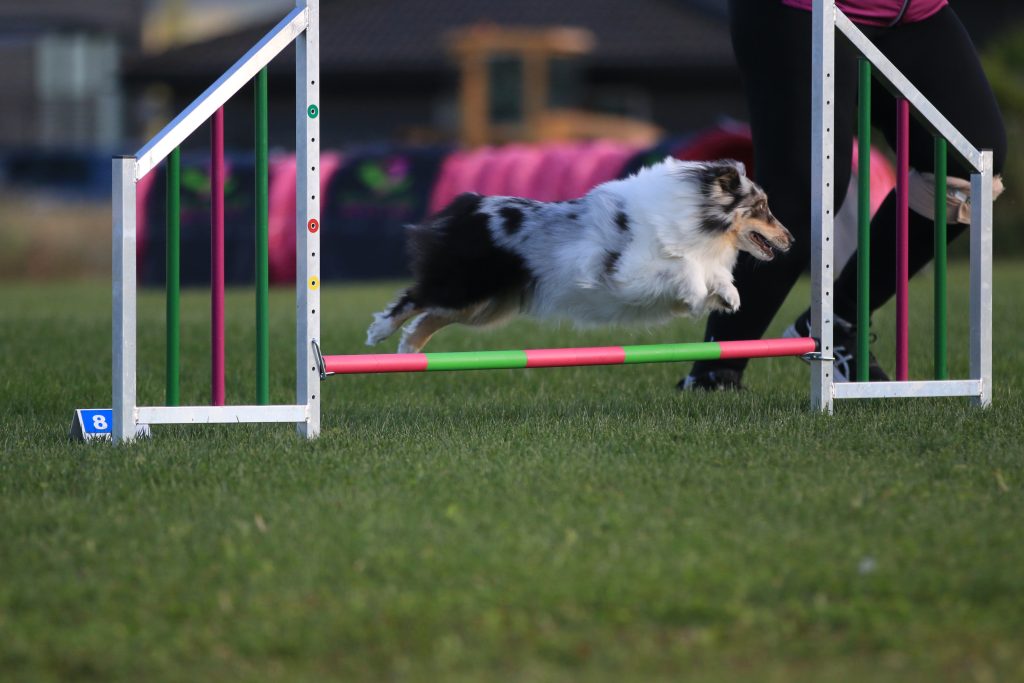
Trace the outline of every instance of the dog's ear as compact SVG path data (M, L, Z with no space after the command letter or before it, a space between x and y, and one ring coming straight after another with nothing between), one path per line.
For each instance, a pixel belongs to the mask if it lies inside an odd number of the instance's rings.
M743 163L735 160L723 160L714 166L715 180L722 190L730 194L736 195L740 192L742 185L741 177L746 176L746 170Z

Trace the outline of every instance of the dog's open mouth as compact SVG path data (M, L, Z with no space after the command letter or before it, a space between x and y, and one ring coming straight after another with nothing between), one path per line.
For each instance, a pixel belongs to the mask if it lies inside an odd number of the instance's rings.
M772 243L766 238L759 233L753 231L749 233L749 240L760 250L762 260L771 261L774 257L774 252Z

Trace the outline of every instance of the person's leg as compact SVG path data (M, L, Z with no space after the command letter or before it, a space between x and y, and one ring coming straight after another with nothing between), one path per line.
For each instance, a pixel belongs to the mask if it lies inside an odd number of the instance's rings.
M952 8L947 7L927 20L880 31L871 36L878 46L952 124L978 149L993 149L994 173L1001 173L1006 156L1006 136L1002 117L972 42ZM894 193L888 196L872 222L871 286L870 309L875 311L894 295L896 287L896 203ZM912 276L933 258L933 220L911 211L909 223L910 241L909 263ZM934 170L933 137L916 119L912 119L910 134L910 164L916 170L929 173ZM856 319L857 276L855 257L842 272L836 283L836 314L851 321ZM892 146L896 141L896 110L894 98L881 86L875 85L873 101L873 120ZM969 179L971 172L949 148L948 175ZM965 224L949 223L947 238L952 241L967 228Z
M766 190L772 211L796 238L792 250L767 264L741 254L733 276L741 298L740 311L734 314L713 313L708 320L704 340L730 340L757 339L762 336L797 279L808 266L810 250L810 211L811 13L785 7L776 0L730 0L730 16L733 47L743 80L749 108L754 147L754 179ZM851 45L841 39L836 45L835 206L841 205L849 180L855 112L856 63ZM747 360L733 360L695 363L690 375L696 377L723 370L741 373Z

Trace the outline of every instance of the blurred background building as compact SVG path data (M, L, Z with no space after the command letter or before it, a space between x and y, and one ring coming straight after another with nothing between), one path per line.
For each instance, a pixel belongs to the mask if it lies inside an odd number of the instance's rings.
M535 126L515 136L506 132L531 117L531 106L608 115L651 124L667 131L691 130L727 115L742 115L741 95L720 2L673 0L516 0L379 0L368 2L339 0L323 2L321 59L325 146L377 141L444 142L459 140L461 116L473 112L460 106L460 85L478 92L483 81L489 86L478 112L496 121L506 134L471 138L473 143L542 138ZM136 60L126 69L126 85L134 95L162 98L167 112L180 110L274 24L268 20L240 30ZM291 145L289 113L294 94L289 78L293 62L290 55L271 66L272 107L281 111L271 132L272 144ZM527 86L539 70L547 86L541 94ZM252 133L241 125L231 133L241 145ZM482 64L482 81L472 81L472 63ZM562 45L550 30L563 28ZM575 45L565 32L577 30Z
M427 177L407 212L383 211L381 220L393 225L433 206L465 178L447 163L467 149L512 144L512 156L473 162L492 168L527 164L516 145L582 144L596 140L584 162L610 174L612 149L626 160L619 173L634 167L640 157L676 152L705 131L721 131L721 122L745 119L742 91L731 53L725 0L322 0L322 144L338 163L339 178L364 186L354 195L340 184L337 191L352 201L337 216L349 223L370 210L358 198L405 186L399 172ZM266 33L293 4L287 0L0 0L0 254L19 254L45 234L68 235L72 224L95 241L105 237L110 155L136 150ZM1015 69L1024 62L1024 4L1017 0L954 0L953 5L986 56L986 66L1008 115L1013 140L1024 117L1024 75ZM270 66L271 146L283 155L294 149L294 56L290 48ZM252 144L251 94L244 90L227 105L227 141L242 169ZM202 128L184 147L198 169L207 142ZM0 255L0 276L23 268L24 258ZM50 215L61 215L47 230L26 230L23 221L44 225ZM704 152L732 153L731 147L703 147ZM196 202L202 204L200 176L196 176ZM68 259L86 253L69 246ZM729 123L729 135L743 127ZM94 261L108 258L98 249Z
M726 117L744 118L742 95L730 48L724 0L326 0L322 1L324 145L337 146L385 140L426 143L456 141L479 143L573 135L631 136L692 131ZM107 0L98 3L75 0L0 0L0 177L14 182L25 175L26 159L11 169L10 157L30 152L96 152L101 156L133 149L191 101L265 32L292 4L286 0ZM953 3L981 47L1022 20L1024 5L1017 0L973 0ZM291 55L284 55L272 68L273 145L291 147ZM579 29L588 44L550 51L539 71L527 34L557 27ZM519 29L520 43L470 56L453 43L455 31L462 31L464 47L472 32ZM229 130L229 144L246 145L251 136L249 117L240 115ZM543 126L536 115L539 109L616 118L549 117ZM473 116L493 123L485 133L471 125ZM483 64L483 77L471 78L473 61Z
M123 141L126 131L122 80L122 65L138 56L144 13L143 0L106 0L101 3L74 2L65 0L0 1L0 148L29 147L46 149L63 148L90 149L115 147Z

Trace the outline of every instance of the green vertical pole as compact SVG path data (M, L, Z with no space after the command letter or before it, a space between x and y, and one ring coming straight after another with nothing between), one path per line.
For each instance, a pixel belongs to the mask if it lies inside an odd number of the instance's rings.
M263 67L257 75L255 81L255 172L256 222L255 226L256 248L256 344L257 366L257 405L269 405L269 248L268 225L268 119L267 68Z
M166 300L166 406L178 406L180 399L180 208L180 148L175 148L169 155L166 168L166 259L165 278Z
M871 143L871 93L872 65L867 59L861 58L859 62L858 155L858 238L857 341L856 356L857 366L856 381L861 382L868 381L870 332L870 195L871 183L870 179Z
M948 379L947 354L947 212L947 144L945 139L937 136L935 140L935 203L934 212L935 216L934 229L935 238L934 249L934 364L935 380Z

